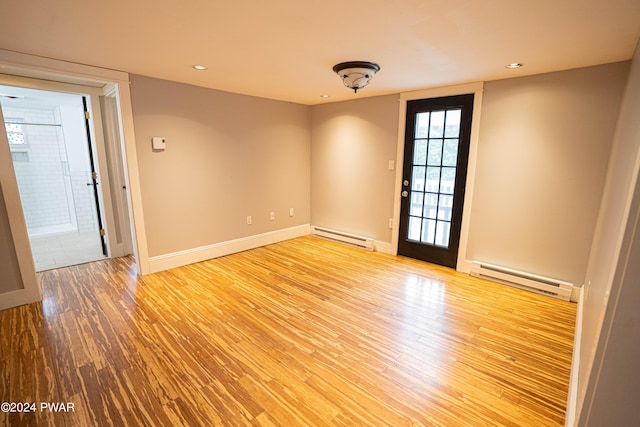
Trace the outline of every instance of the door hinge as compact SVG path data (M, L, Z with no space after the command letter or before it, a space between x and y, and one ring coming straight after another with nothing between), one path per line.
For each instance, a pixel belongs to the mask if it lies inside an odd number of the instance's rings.
M97 180L98 178L97 172L92 172L92 178L93 180Z
M106 234L104 229L100 229L100 234L101 236L105 236L105 234Z
M89 120L90 118L90 113L87 111L85 111L85 119Z

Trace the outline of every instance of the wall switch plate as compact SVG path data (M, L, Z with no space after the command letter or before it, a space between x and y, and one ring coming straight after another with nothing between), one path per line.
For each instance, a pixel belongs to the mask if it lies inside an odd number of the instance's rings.
M166 148L166 139L163 137L152 137L152 146L153 150L165 150Z
M273 212L270 212L269 216L270 218L270 220L275 220L275 212L271 211Z
M389 228L392 229L393 229L393 218L389 218Z
M289 212L289 216L292 217L294 216L294 208L290 208Z
M393 160L389 160L388 163L388 169L389 171L393 171L395 168L395 161Z

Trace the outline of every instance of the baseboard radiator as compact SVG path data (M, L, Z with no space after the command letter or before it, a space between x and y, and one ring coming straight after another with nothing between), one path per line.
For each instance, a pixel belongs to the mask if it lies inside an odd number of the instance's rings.
M316 236L343 243L353 246L365 249L369 251L374 251L374 241L373 239L355 235L343 232L320 227L312 226L311 229L311 234Z
M573 284L566 282L546 277L519 271L482 262L473 261L470 274L475 277L478 277L498 282L541 294L551 296L566 301L570 301L573 287Z

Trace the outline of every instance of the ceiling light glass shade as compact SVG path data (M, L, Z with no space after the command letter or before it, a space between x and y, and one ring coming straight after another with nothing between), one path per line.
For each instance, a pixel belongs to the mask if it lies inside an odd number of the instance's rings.
M357 93L357 90L366 86L376 72L380 70L380 66L374 63L362 61L352 61L350 62L345 62L338 64L333 67L333 71L337 73L342 79L345 86L352 89Z

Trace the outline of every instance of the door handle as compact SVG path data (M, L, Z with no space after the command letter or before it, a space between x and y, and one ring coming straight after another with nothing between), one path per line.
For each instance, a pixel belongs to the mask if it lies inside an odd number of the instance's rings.
M408 191L404 190L406 191L402 191L401 196L406 198L407 196L408 198Z

